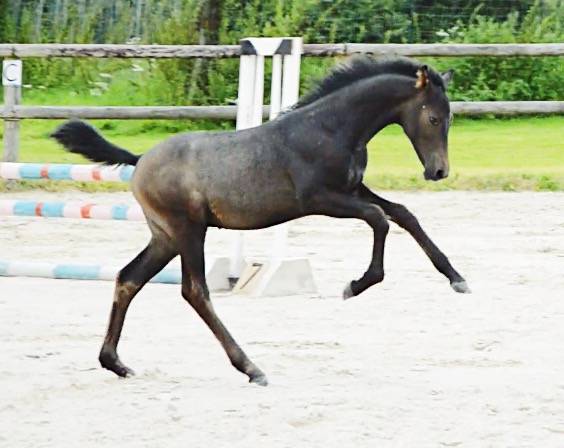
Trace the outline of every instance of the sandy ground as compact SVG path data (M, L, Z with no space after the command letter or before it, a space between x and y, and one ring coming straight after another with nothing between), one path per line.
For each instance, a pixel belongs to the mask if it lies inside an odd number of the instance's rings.
M472 287L473 295L454 294L409 236L393 225L389 235L385 263L387 276L383 283L344 303L339 297L345 283L365 271L372 235L362 222L314 217L291 223L289 255L310 257L319 291L319 296L254 299L215 293L214 300L218 313L252 359L267 373L271 384L266 388L250 385L229 364L217 341L180 296L178 285L148 285L133 303L119 350L123 360L138 373L135 378L123 380L98 367L97 358L112 298L112 283L0 277L0 446L11 447L242 447L255 446L284 447L564 447L564 194L518 193L455 193L388 193L388 197L408 205ZM10 259L124 264L145 246L148 234L143 223L29 219L0 217L0 258ZM268 254L271 231L248 233L249 253L260 258ZM226 254L230 246L231 232L212 230L207 241L209 254ZM89 196L97 203L131 201L129 194ZM86 199L87 194L42 195L46 198ZM7 197L35 197L39 195L3 195Z

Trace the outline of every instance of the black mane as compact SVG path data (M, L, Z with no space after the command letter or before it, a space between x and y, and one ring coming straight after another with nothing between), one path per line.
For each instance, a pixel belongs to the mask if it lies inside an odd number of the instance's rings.
M299 100L292 109L300 108L312 103L323 97L328 95L359 80L379 75L388 74L395 74L407 76L416 79L417 75L417 71L423 64L415 60L401 57L392 57L376 59L363 55L359 56L354 56L344 63L340 64L332 70L330 74L320 81L314 89L301 98ZM444 83L440 75L432 69L428 69L429 78L433 84L445 88Z

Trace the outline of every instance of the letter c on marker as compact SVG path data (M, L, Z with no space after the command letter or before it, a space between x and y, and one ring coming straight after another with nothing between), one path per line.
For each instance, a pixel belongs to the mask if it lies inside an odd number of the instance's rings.
M10 62L6 60L4 63L2 76L4 85L15 85L21 83L21 61L14 61Z
M7 65L6 66L4 72L4 77L7 81L12 82L16 81L17 79L17 64L12 63Z

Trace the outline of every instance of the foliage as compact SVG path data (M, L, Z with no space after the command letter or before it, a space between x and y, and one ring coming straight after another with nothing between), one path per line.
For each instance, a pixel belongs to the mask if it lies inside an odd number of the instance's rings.
M534 4L529 0L510 1L502 0L168 0L0 0L0 42L32 42L114 43L135 42L168 44L235 43L242 37L253 35L263 36L302 35L306 42L549 42L562 42L564 37L562 0L548 0ZM198 104L230 104L237 97L238 64L237 60L136 60L63 58L59 59L26 59L24 73L26 88L24 92L25 103L54 104L73 104L78 100L92 104L122 105L163 104L171 105ZM453 66L457 71L451 97L460 100L538 100L563 99L564 74L561 58L457 58L430 60L437 67ZM308 89L314 80L322 77L335 61L331 59L305 58L302 65L302 91Z
M484 100L564 100L564 66L562 57L514 57L510 58L488 57L480 58L459 58L447 61L439 60L433 62L435 66L454 68L456 73L451 95L452 99L473 101ZM443 42L480 43L537 43L562 41L564 36L564 13L559 5L552 9L542 6L538 1L531 8L521 21L517 12L511 13L504 22L499 22L490 17L475 14L467 26L459 22L447 30L439 33L443 38Z

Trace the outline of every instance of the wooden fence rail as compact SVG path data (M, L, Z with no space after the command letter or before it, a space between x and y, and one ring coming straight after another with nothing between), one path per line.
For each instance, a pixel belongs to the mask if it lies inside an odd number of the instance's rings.
M26 58L31 57L84 57L107 58L234 58L240 56L240 45L128 45L106 44L0 44L0 57ZM564 43L514 44L381 44L348 43L336 44L303 44L304 56L340 56L361 53L377 55L430 56L448 57L473 56L564 56Z
M10 110L0 110L0 119L16 120L23 119L65 119L70 118L93 119L184 119L235 120L237 110L236 106L102 106L98 107L66 106L16 106ZM457 115L464 115L471 116L488 114L503 115L514 115L564 113L564 101L494 101L490 102L480 101L478 102L451 102L451 110ZM269 106L264 106L263 115L265 119L269 117Z
M65 119L70 118L93 119L190 119L231 120L236 118L237 106L90 106L86 107L80 106L16 106L10 110L0 110L0 119ZM268 117L268 108L265 108L263 115Z
M36 106L21 106L20 101L20 84L4 87L4 106L0 111L0 119L4 119L4 161L17 161L19 141L19 119L63 119L70 118L97 119L195 119L230 120L236 118L236 106L222 106L96 107ZM55 57L136 58L234 58L240 56L240 45L125 45L103 44L0 44L0 58ZM459 56L495 56L499 57L534 56L564 56L564 43L518 44L379 44L343 43L339 44L305 44L302 49L305 56L341 56L362 53L380 56L387 55L454 57ZM498 101L494 102L451 102L453 113L461 115L481 115L486 114L507 115L564 113L564 101L537 101L515 102ZM268 107L264 107L263 115L268 118Z

